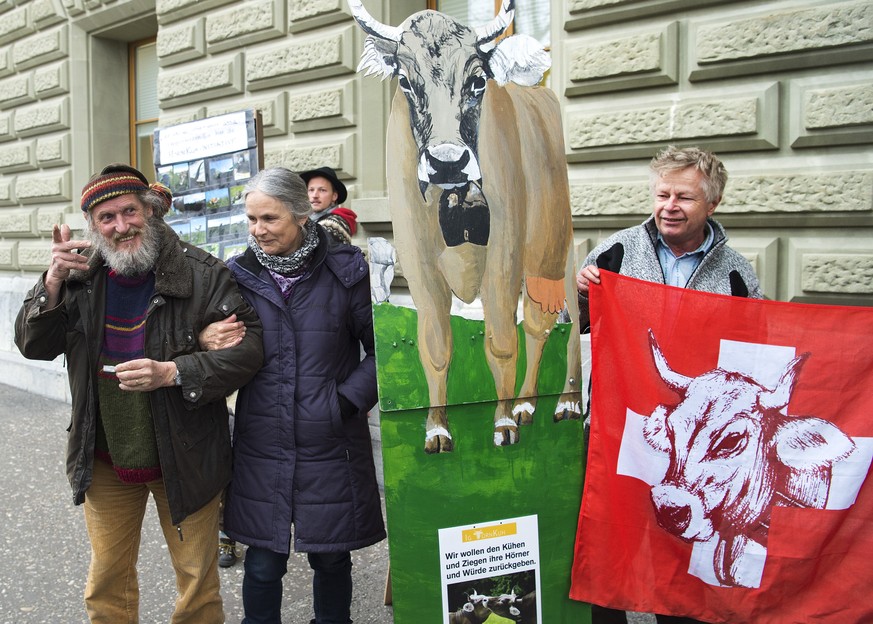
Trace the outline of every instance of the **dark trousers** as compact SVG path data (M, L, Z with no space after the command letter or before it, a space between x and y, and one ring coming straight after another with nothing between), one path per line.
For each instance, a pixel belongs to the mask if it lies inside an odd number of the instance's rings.
M592 624L627 624L627 619L625 611L608 608L595 605L591 605L592 620ZM676 616L656 615L657 624L706 624L692 618Z
M336 553L308 553L308 559L310 566L314 571L313 584L313 602L315 618L310 624L352 624L350 613L352 597L352 579L351 572L352 564L349 551Z
M277 553L270 550L249 546L246 552L244 565L245 571L243 582L243 603L245 614L242 624L281 624L282 579L287 571L288 554ZM348 551L335 553L308 553L309 566L314 570L313 585L313 604L315 615L314 624L352 624L350 609L352 596L351 559Z
M592 604L591 607L592 624L628 624L628 623L625 611L608 608Z

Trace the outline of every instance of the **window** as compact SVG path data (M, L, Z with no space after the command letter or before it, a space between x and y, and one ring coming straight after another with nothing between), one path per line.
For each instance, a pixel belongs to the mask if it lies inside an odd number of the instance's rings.
M515 0L515 17L508 34L523 33L534 37L548 49L550 45L550 0ZM486 23L496 15L500 8L503 0L494 0L494 4L481 0L428 0L428 7L444 13L463 23L473 27Z
M155 176L152 145L153 133L158 124L159 108L156 89L158 69L155 37L130 43L129 50L130 144L130 163L141 171L153 182Z
M527 34L538 40L546 49L550 49L551 40L550 25L550 0L518 0L516 4L516 12L514 20L515 32Z

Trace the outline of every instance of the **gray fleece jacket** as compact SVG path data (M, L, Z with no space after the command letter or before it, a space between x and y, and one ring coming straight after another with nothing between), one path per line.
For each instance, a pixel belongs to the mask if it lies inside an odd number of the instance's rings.
M600 268L631 277L657 283L665 283L665 278L657 254L656 245L658 232L652 216L641 224L617 232L596 246L586 258L582 266L596 265ZM728 246L725 230L717 221L708 218L708 223L713 228L714 242L685 286L693 290L753 298L763 298L758 280L750 263L739 253ZM590 326L588 298L579 294L580 327L584 328Z

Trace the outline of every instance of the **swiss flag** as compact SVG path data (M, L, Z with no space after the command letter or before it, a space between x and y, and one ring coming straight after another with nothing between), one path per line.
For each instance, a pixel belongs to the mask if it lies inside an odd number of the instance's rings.
M796 304L735 298L649 283L601 271L602 284L591 289L593 379L590 439L570 598L620 609L691 617L714 623L873 623L873 484L868 476L873 455L873 308Z

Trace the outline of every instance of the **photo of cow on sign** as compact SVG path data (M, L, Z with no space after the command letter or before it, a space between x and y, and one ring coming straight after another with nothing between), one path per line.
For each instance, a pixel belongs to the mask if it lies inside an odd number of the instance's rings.
M713 545L711 566L715 579L720 586L759 587L765 562L768 534L773 506L820 509L835 508L830 492L834 466L856 451L856 443L832 423L819 418L789 414L787 408L801 369L811 354L805 353L792 358L782 370L776 385L770 389L748 374L720 367L693 378L672 370L650 329L649 336L652 353L660 379L682 399L675 405L660 405L644 420L643 433L646 443L670 458L664 477L652 487L651 496L658 525L686 542ZM855 483L854 494L860 487L861 481Z
M467 304L479 300L484 321L481 342L496 392L492 439L497 447L519 442L519 426L532 423L537 401L537 385L543 351L561 313L574 320L578 318L572 248L572 231L564 143L558 99L550 90L537 86L551 62L539 41L524 35L512 35L497 43L514 18L514 1L506 0L492 21L474 29L436 11L423 11L410 16L399 26L389 26L374 19L359 0L349 0L350 9L359 26L368 34L358 71L399 79L388 124L387 151L388 199L398 257L417 311L417 348L429 392L424 451L431 453L451 452L455 445L447 417L447 383L454 352L451 313L454 297ZM552 418L556 421L579 418L580 347L577 339L566 340L566 376ZM519 374L518 297L521 301L525 365ZM524 378L517 390L517 377Z

